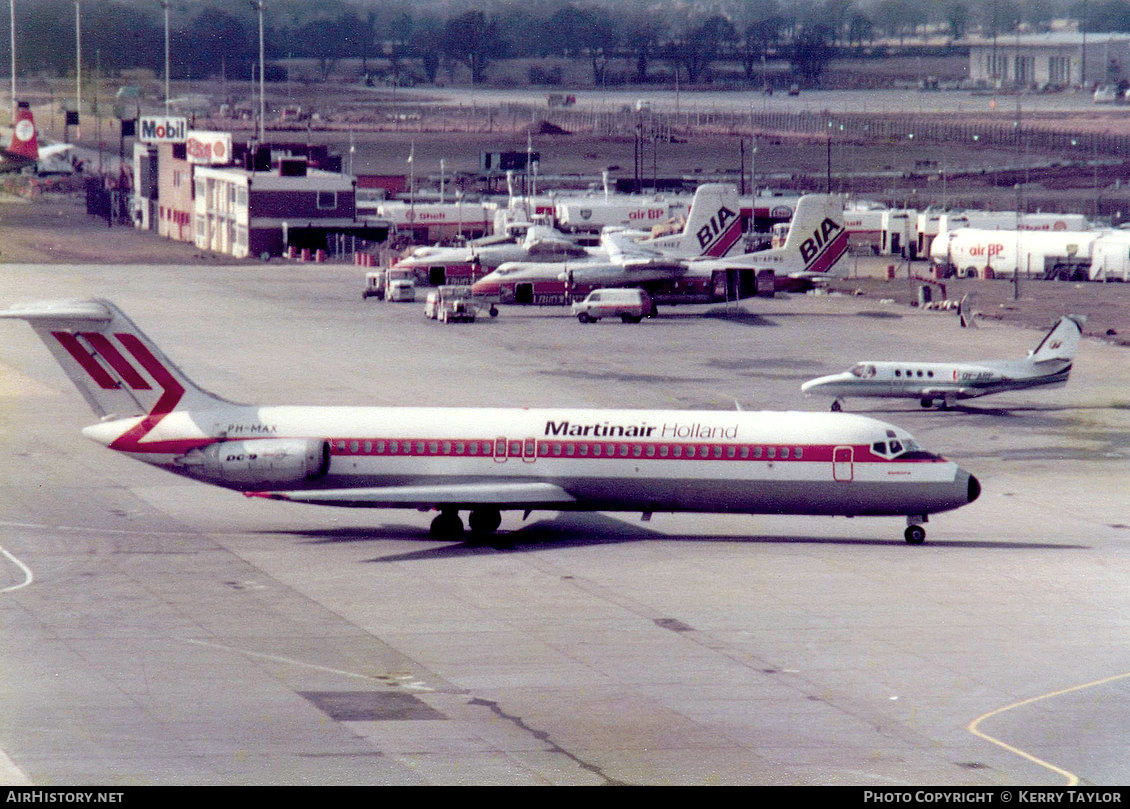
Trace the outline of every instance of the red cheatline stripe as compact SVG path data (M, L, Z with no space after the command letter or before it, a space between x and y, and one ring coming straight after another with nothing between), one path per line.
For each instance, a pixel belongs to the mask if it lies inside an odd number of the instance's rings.
M95 381L102 389L118 389L118 383L95 359L79 341L73 333L57 331L51 333L74 359Z
M128 360L122 356L105 335L95 332L86 332L81 334L90 344L113 368L125 381L129 386L137 390L148 390L152 387L136 370Z

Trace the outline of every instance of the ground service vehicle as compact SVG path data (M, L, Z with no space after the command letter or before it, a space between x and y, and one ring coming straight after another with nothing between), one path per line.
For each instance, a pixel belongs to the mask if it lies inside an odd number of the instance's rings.
M462 322L474 322L476 315L476 305L464 296L459 298L449 298L440 302L439 307L438 320L443 323Z
M370 297L376 297L380 300L385 299L386 272L383 269L366 273L366 282L363 294L363 299L367 299Z
M424 314L428 319L440 319L443 311L452 309L452 304L459 300L465 300L471 297L471 289L469 285L443 285L430 290L427 294L425 301Z
M386 300L394 302L415 302L415 285L412 280L400 278L389 281L386 293Z
M581 323L596 322L602 318L619 316L626 323L637 323L651 313L652 307L647 293L637 288L605 288L594 290L583 300L573 304L572 312Z

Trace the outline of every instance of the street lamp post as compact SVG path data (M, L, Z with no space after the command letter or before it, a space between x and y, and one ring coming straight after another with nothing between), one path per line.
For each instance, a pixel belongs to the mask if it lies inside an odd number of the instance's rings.
M258 15L259 41L259 120L258 137L261 144L264 140L265 115L264 54L264 21L263 17L265 0L249 0L251 8L257 11Z
M80 0L75 0L75 19L76 41L76 124L79 137L81 137L81 92L81 27Z
M159 0L164 12L164 78L165 100L165 112L166 118L169 114L170 92L170 44L169 21L169 12L170 0Z
M10 44L11 66L11 105L12 125L15 126L17 113L16 62L15 12L15 0L10 0Z

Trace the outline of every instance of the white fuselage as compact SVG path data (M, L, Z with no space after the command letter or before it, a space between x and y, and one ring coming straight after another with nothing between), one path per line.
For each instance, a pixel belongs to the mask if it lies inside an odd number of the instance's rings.
M1010 390L1044 386L1060 386L1066 384L1071 365L1069 361L1057 362L1037 373L1029 363L1021 361L1000 361L986 364L969 364L914 362L860 362L849 371L816 378L801 385L803 393L839 397L966 399Z
M472 504L456 494L437 500L435 491L477 485L475 503L489 502L502 508L531 507L586 510L677 511L843 515L922 515L963 506L976 497L978 482L956 464L918 449L906 432L872 419L846 414L765 412L419 408L247 407L234 405L204 412L175 411L155 420L150 416L101 423L84 430L88 437L171 471L243 491L308 491L305 502L371 506L434 508ZM286 449L287 442L299 442L326 456L312 466L274 466L261 460ZM548 502L512 503L506 489L517 481L551 486L567 495ZM366 498L354 501L339 493L349 488L365 488ZM337 490L338 500L318 501L317 490ZM409 486L428 495L403 494ZM396 493L382 500L380 487Z

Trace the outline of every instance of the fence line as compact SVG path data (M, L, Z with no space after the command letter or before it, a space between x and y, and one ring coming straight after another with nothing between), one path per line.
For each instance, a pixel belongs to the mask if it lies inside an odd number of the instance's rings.
M788 133L816 137L834 136L838 140L932 143L957 143L1005 149L1020 148L1068 156L1074 153L1081 160L1103 157L1123 159L1130 155L1130 135L1072 129L1067 127L1008 121L955 121L951 116L892 113L880 115L820 112L722 111L708 110L652 111L555 108L527 104L473 105L451 107L401 106L377 126L405 131L535 131L546 123L570 132L584 132L599 136L667 139L711 132L751 137L764 132Z

